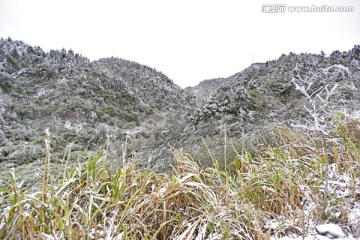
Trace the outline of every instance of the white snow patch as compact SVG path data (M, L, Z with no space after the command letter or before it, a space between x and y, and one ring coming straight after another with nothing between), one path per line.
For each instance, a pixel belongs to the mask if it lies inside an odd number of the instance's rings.
M316 231L320 234L324 236L326 236L332 238L337 238L342 237L342 238L346 237L346 236L340 227L337 225L331 223L329 224L324 224L316 226Z

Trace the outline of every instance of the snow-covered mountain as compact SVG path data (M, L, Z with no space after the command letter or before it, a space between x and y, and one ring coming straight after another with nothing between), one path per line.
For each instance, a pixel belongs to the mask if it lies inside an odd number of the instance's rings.
M87 152L96 152L106 147L109 159L118 159L122 145L126 140L129 158L134 151L137 155L139 164L149 164L161 170L168 169L172 161L171 148L182 148L205 163L208 157L203 144L202 138L212 146L215 152L217 148L221 148L224 131L238 148L244 143L252 145L267 138L267 130L276 125L303 124L311 124L311 117L303 106L309 104L309 100L299 89L302 85L310 95L325 87L330 89L337 84L336 91L329 100L331 113L325 117L332 118L337 111L344 111L354 117L359 117L360 83L360 45L346 52L335 51L329 56L322 54L284 54L276 60L255 64L227 78L207 80L195 87L182 89L164 74L156 70L138 63L116 58L108 58L92 61L71 50L53 50L46 52L39 47L29 45L21 41L1 38L0 44L0 160L4 166L15 166L32 163L42 159L44 154L43 133L45 128L49 128L52 135L53 161L61 163L71 142L71 160L88 158Z

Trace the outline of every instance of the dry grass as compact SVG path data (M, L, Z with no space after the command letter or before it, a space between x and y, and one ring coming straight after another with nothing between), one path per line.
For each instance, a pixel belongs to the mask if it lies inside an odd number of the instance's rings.
M268 239L272 236L281 236L289 233L306 234L312 222L334 221L341 224L349 222L347 205L359 200L360 150L355 121L333 128L333 136L328 136L328 155L324 154L324 145L317 136L310 136L284 128L277 128L275 133L280 140L276 147L265 146L255 155L245 150L236 153L235 159L227 159L226 169L220 169L218 162L214 162L213 167L205 169L200 168L188 154L174 151L174 166L171 174L159 174L147 168L137 170L134 157L132 162L115 171L105 166L106 158L101 155L90 157L86 164L75 164L63 169L56 178L49 175L50 155L50 145L47 143L42 189L38 192L30 192L22 187L13 171L9 171L9 180L1 183L0 194L0 239L194 239ZM328 196L324 196L325 182L326 175L330 177ZM343 176L349 176L348 181L343 181L340 189L336 182ZM343 213L334 217L331 213L335 210ZM328 156L330 165L328 170L325 164ZM347 192L347 195L339 196L338 191ZM328 203L324 208L323 201L324 197ZM50 142L47 134L45 141Z

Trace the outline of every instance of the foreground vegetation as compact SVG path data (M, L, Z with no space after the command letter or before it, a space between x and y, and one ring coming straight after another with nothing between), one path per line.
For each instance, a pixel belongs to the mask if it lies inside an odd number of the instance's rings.
M174 151L174 165L170 174L158 173L148 168L137 169L135 155L129 160L123 150L123 167L114 171L103 154L90 157L86 163L68 164L53 177L49 172L51 161L51 152L49 134L45 137L46 149L41 190L35 192L23 187L13 170L9 172L8 180L0 183L0 239L211 239L267 239L271 236L279 237L291 233L302 235L308 233L314 224L330 221L339 224L347 224L351 222L351 207L354 202L359 201L360 157L360 123L355 120L333 126L329 136L321 136L316 133L302 133L281 126L274 130L274 142L260 144L258 149L250 151L243 150L239 151L231 144L235 157L231 158L225 154L223 162L219 163L216 159L211 159L211 149L208 156L213 162L213 167L203 169L186 153Z

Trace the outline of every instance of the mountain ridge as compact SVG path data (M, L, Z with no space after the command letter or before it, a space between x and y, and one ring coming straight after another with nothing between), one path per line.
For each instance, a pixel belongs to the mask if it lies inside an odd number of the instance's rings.
M52 134L53 156L55 162L61 163L70 143L74 143L71 150L72 160L85 160L87 156L86 152L97 152L106 147L109 159L118 159L120 155L119 147L126 142L129 156L134 152L138 155L140 165L148 164L162 171L168 169L172 161L171 148L182 148L204 162L208 161L209 156L204 147L203 140L209 144L218 145L219 151L224 133L234 142L239 143L251 135L252 140L247 142L257 142L252 133L278 125L286 125L289 121L308 124L311 120L303 106L308 104L308 100L296 87L294 81L301 85L308 86L310 93L326 85L338 85L338 91L331 99L334 112L342 110L345 105L349 114L355 115L358 111L360 80L360 45L346 52L335 51L327 57L323 54L283 54L276 60L253 64L247 68L226 78L218 78L203 81L196 86L182 89L164 74L152 68L130 61L118 58L104 58L92 61L70 50L52 50L45 52L39 47L33 47L23 42L9 39L0 39L0 86L1 90L0 107L1 142L0 157L6 166L16 166L38 161L44 155L42 134L45 128L49 128Z

